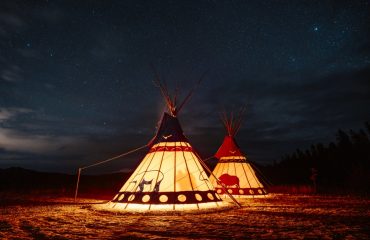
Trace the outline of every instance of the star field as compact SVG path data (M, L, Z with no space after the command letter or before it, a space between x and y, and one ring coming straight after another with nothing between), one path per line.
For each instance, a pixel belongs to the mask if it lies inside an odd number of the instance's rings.
M247 103L247 110L243 127L237 137L239 144L252 160L262 164L267 164L296 149L308 147L312 143L332 141L338 128L357 129L370 119L370 32L369 1L69 1L32 1L5 0L0 2L0 167L19 166L40 170L72 172L79 166L110 157L147 143L155 133L155 127L164 109L164 102L153 82L154 75L150 66L154 65L171 89L179 88L182 97L206 70L207 76L179 117L186 135L204 158L212 155L221 143L224 132L218 114L225 108L232 110ZM107 166L107 171L130 168L137 164L139 156L132 156Z

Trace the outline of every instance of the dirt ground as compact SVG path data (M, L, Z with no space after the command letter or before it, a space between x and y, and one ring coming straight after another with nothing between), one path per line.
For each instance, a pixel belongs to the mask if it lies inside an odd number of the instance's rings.
M2 200L0 207L0 239L143 239L267 239L370 239L370 198L343 196L304 195L271 194L265 198L249 199L242 201L242 208L209 213L193 214L141 214L125 213L121 214L97 211L92 208L91 204L103 202L101 200L87 199L80 199L80 203L74 204L73 199L63 198L30 198Z

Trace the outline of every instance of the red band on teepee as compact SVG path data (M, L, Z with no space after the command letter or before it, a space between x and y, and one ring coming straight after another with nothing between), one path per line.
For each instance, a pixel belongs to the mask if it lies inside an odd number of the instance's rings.
M192 147L188 146L155 146L150 149L149 153L153 152L162 151L180 151L191 152L193 151Z

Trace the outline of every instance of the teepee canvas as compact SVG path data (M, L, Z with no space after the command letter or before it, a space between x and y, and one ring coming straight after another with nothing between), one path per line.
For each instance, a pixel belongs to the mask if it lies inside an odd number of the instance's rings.
M220 207L226 204L216 192L202 166L200 159L193 149L185 135L176 116L183 106L184 102L177 109L175 100L171 99L166 89L158 82L163 95L166 101L168 109L168 113L164 113L156 134L149 144L150 150L114 198L108 205L111 209L120 210L146 211L151 210L196 210L214 208ZM184 101L190 97L188 96Z
M240 127L242 110L236 120L233 116L233 114L229 117L224 114L222 119L227 132L222 144L214 156L219 160L210 178L210 180L215 187L217 193L222 194L229 193L223 196L230 194L235 197L244 197L264 195L268 194L263 185L256 175L245 154L242 153L234 138ZM218 180L217 182L215 176Z

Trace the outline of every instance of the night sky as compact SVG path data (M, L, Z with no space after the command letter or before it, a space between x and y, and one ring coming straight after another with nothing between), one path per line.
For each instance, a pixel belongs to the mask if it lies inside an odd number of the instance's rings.
M148 143L155 133L157 123L165 109L164 100L153 83L154 75L151 65L155 67L171 89L178 87L180 96L184 97L203 73L207 72L205 78L179 116L185 134L204 158L216 153L225 133L218 114L225 109L236 110L243 105L247 106L242 128L237 137L238 143L251 160L266 165L299 148L308 148L313 143L334 141L338 127L344 130L361 128L370 118L370 1L135 1L34 1L0 0L0 168L16 166L45 171L75 172L78 167L111 157ZM146 152L144 151L100 168L96 171L107 172L132 169Z

